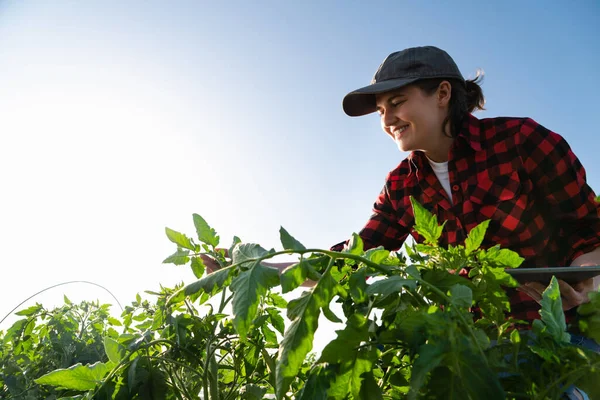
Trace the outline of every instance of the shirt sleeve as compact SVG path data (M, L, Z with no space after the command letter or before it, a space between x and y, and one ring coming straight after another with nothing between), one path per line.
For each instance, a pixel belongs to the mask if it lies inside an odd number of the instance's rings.
M595 201L595 194L586 181L586 174L584 168L567 143L561 136L543 127L531 119L524 119L518 140L524 165L533 183L541 201L549 208L549 215L554 217L561 233L561 238L568 247L567 254L569 262L583 254L590 252L600 246L600 204Z
M398 194L392 197L394 188L390 179L390 174L373 207L373 213L365 225L358 234L363 241L365 250L376 247L381 246L390 251L399 250L409 233L408 229L399 223L399 215L403 214L402 210L397 210L392 199L398 197ZM332 251L341 251L347 241L332 246ZM396 202L402 204L402 200Z

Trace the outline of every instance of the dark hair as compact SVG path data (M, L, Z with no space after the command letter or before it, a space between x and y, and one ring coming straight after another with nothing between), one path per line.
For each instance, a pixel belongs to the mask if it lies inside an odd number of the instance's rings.
M450 123L450 133L451 137L457 137L462 125L462 122L466 115L477 110L484 110L485 99L480 84L483 78L483 72L478 70L475 78L466 80L464 84L460 81L456 79L446 79L442 78L428 79L415 82L414 85L418 87L428 95L432 95L443 81L448 81L451 85L451 96L448 114L442 125L444 133L446 133L445 126Z

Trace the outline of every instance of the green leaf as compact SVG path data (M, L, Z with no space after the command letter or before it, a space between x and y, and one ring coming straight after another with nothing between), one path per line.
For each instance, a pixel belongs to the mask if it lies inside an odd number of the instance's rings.
M363 374L363 380L358 399L363 400L383 400L383 395L381 389L375 379L371 370L367 373Z
M190 260L189 255L189 250L183 250L179 248L178 247L177 251L170 256L163 260L163 263L171 263L175 265L185 265Z
M274 306L279 308L283 308L287 307L288 302L280 295L276 293L272 292L268 295L269 300L268 303L273 305Z
M337 337L326 345L322 351L321 356L318 362L326 362L332 364L337 364L352 359L352 353L361 343L369 339L368 325L368 319L364 316L360 314L353 314L347 319L346 327L342 330L336 330Z
M124 356L126 352L126 348L120 343L114 339L110 338L111 337L105 336L103 340L105 352L111 362L118 364Z
M348 393L352 394L354 399L360 399L363 382L364 377L369 375L373 368L374 363L377 361L377 351L374 346L369 346L351 350L351 358L341 363L339 371L331 385L328 391L328 395L332 398L338 400L347 399Z
M257 244L246 243L244 244L238 244L234 249L232 255L232 260L233 264L237 264L244 263L243 266L245 267L249 267L249 264L257 259L262 257L268 254L267 251ZM248 261L248 264L243 262Z
M186 235L179 232L173 230L167 227L165 230L167 236L170 241L176 244L180 247L194 251L195 247L191 241Z
M415 225L414 229L425 239L426 243L433 245L436 244L441 236L445 222L441 225L438 225L437 216L432 214L411 196L410 198L414 213L415 221Z
M456 284L450 288L450 295L452 304L457 305L455 306L467 308L471 307L473 299L473 295L472 290L468 287L460 284Z
M278 310L273 308L267 308L266 310L269 315L271 324L273 327L283 335L285 331L285 324L283 318L280 314Z
M513 268L517 268L525 259L521 257L517 253L511 250L507 249L500 249L499 245L497 245L479 253L478 254L478 259L481 263L485 262L489 263L491 267Z
M191 260L191 267L193 274L194 272L195 277L201 279L204 274L206 267L203 261L200 257L192 257Z
M400 293L403 287L415 290L417 281L412 279L406 279L399 276L392 276L375 282L368 287L366 291L368 295L379 294L385 296L389 295L393 293Z
M362 255L363 253L364 246L363 242L361 238L358 234L354 233L353 233L351 238L349 241L347 248L346 253L357 255Z
M44 385L48 385L61 388L84 391L94 389L111 369L106 364L99 362L94 363L96 364L84 366L80 363L66 369L59 369L46 374L34 380L37 384Z
M486 220L479 224L469 232L467 239L465 240L466 254L468 255L472 253L473 251L478 250L484 240L485 234L489 226L490 220Z
M350 288L349 292L351 297L356 304L360 304L366 302L368 299L367 290L368 286L366 282L366 268L361 268L350 276L349 281Z
M283 293L287 293L297 288L303 284L306 280L309 273L309 270L311 267L307 261L302 258L299 263L292 265L288 267L282 272L281 277L281 284Z
M234 270L231 266L216 271L195 282L184 287L175 292L168 300L167 304L171 304L182 301L184 300L186 296L192 296L202 291L204 292L211 293L216 288L220 289L225 286L230 275Z
M252 321L256 316L260 298L266 294L267 290L279 284L279 272L275 269L261 265L259 261L255 261L247 270L242 272L232 280L230 287L233 292L233 305L234 325L242 341L245 340ZM237 246L236 249L238 249L243 246Z
M37 304L17 312L16 311L15 315L22 316L31 316L44 308L41 304Z
M304 250L306 249L304 245L303 245L293 237L282 227L280 227L280 236L282 245L284 249L289 250Z
M553 276L549 285L542 294L541 309L540 313L542 322L546 325L547 331L557 342L570 342L570 336L566 331L566 325L564 312L562 308L562 303L559 286L557 279Z
M386 250L382 247L381 246L379 247L370 249L366 251L364 257L373 262L379 264L381 263L389 257L390 253L390 251Z
M65 304L70 305L72 305L72 303L65 294L64 296L63 294L63 299L65 303Z
M276 370L276 393L278 399L282 399L287 391L291 383L296 377L306 357L313 345L314 334L318 326L318 320L321 307L330 303L337 291L338 282L331 276L331 267L328 268L311 291L307 291L299 298L293 300L288 303L288 318L292 321L288 328L280 345L280 354Z
M301 390L296 397L296 400L328 400L327 390L330 386L330 382L335 378L335 366L324 364L319 364L312 368L303 388Z
M408 399L412 400L416 399L422 386L423 386L429 373L437 367L442 361L444 356L445 350L443 346L428 344L424 344L419 349L419 356L414 363L411 373L410 388Z
M219 243L219 236L217 236L216 231L208 225L206 221L198 214L193 214L193 219L197 234L198 238L201 242L205 243L214 247L217 247Z

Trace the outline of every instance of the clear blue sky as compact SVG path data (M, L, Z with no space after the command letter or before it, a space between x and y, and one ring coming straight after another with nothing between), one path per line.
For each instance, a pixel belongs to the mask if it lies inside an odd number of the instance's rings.
M194 279L189 270L160 263L175 247L164 237L164 226L193 234L192 213L202 214L221 234L227 247L234 234L267 247L279 247L278 232L280 224L307 246L328 247L362 228L387 173L405 157L381 131L377 117L349 118L341 110L341 99L347 92L368 83L383 58L393 51L418 45L435 45L449 51L467 78L483 68L487 110L478 116L529 116L565 137L587 169L589 184L600 192L600 141L597 122L600 87L597 71L600 64L600 7L598 2L503 1L496 4L471 1L382 1L375 3L352 1L226 1L5 1L0 2L0 264L3 271L0 315L37 290L62 281L84 278L109 287L124 304L132 300L136 292ZM66 293L77 300L84 298L112 300L94 287L66 287ZM56 301L51 295L37 301Z

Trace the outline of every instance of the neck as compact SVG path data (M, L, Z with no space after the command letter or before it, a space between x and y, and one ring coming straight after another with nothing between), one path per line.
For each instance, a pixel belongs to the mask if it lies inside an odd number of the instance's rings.
M424 151L427 157L431 160L439 163L448 161L449 157L449 152L453 142L455 138L444 136L437 144L434 148Z

